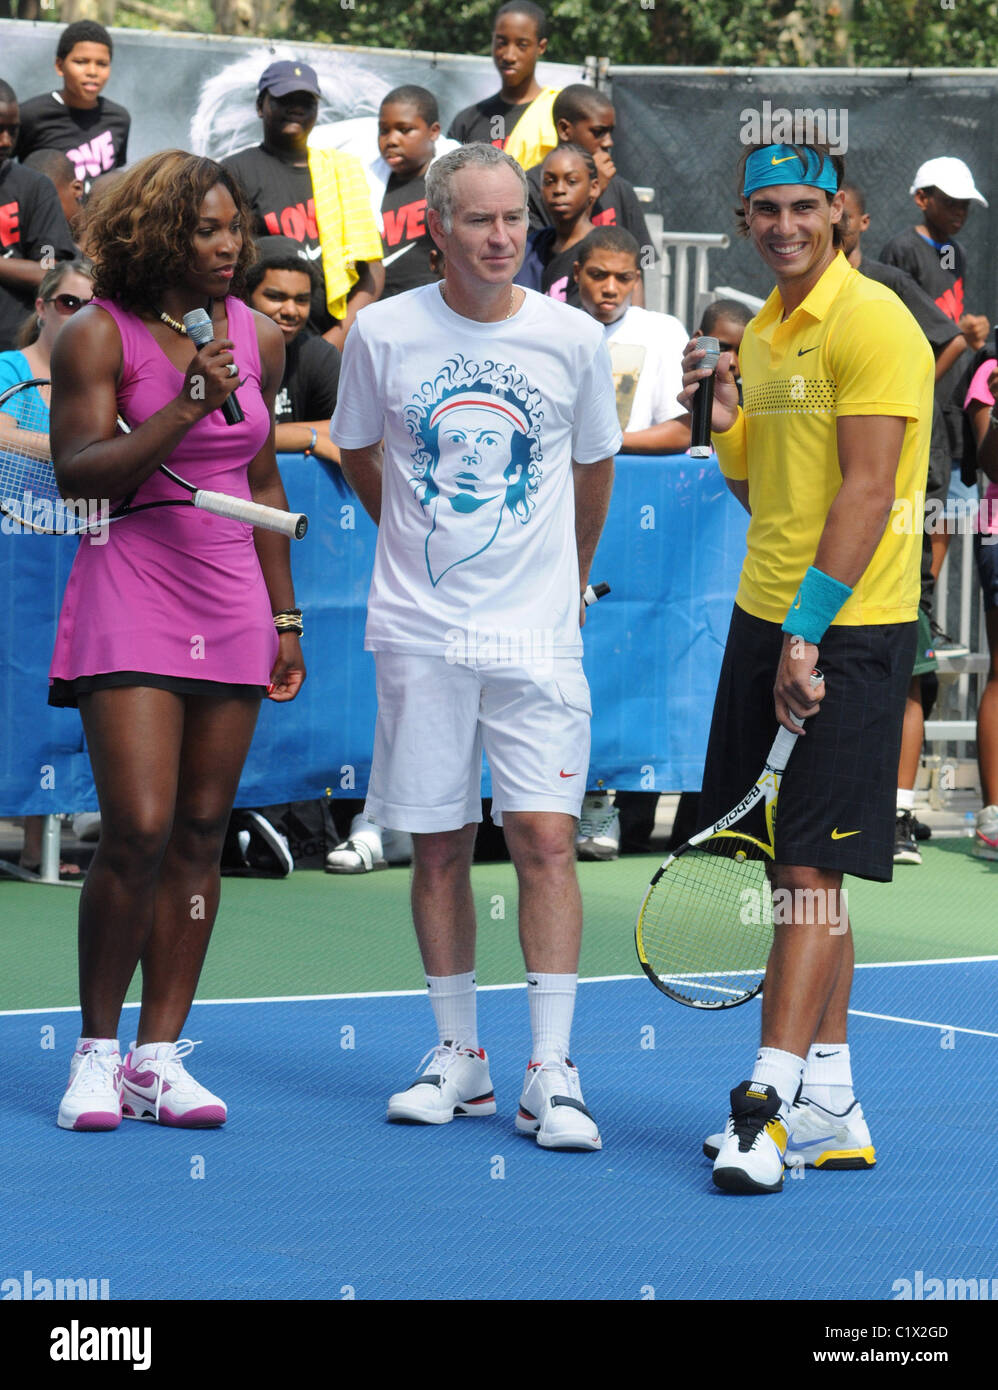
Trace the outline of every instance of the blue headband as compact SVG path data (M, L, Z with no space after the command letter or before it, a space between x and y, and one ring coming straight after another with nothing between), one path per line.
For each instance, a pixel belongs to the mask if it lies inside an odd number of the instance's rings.
M799 155L792 147L782 143L754 150L746 161L743 194L746 198L760 188L783 184L801 184L820 188L832 194L837 191L838 180L830 158L825 155L821 161L816 151L806 146L808 165L804 171Z

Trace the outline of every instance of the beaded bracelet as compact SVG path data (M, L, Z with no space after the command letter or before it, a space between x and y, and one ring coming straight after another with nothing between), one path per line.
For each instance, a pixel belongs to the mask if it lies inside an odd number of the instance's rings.
M303 636L302 609L292 608L273 614L275 627L279 633L291 632L299 636Z

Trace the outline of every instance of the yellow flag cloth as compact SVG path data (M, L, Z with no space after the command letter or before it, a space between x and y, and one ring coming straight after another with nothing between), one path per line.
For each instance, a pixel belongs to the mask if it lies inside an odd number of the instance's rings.
M361 161L354 156L331 148L308 147L308 164L312 181L316 221L319 237L328 311L334 317L341 320L346 312L347 295L359 277L355 267L356 263L382 260L383 244L372 210L368 186Z
M525 171L540 163L548 153L558 145L558 139L552 115L552 108L559 89L546 87L529 105L514 127L504 145L504 151L517 161Z

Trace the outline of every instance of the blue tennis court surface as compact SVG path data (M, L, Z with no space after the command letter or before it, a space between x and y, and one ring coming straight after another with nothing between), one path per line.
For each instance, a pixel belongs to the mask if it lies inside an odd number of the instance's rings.
M806 1172L773 1197L733 1197L714 1190L699 1144L726 1118L727 1090L748 1075L757 1040L759 1004L708 1017L660 998L643 979L586 982L580 990L573 1038L587 1102L601 1124L602 1153L551 1153L515 1133L513 1122L528 1051L527 1004L522 988L482 990L479 1007L482 1044L489 1050L499 1112L436 1127L389 1126L383 1119L386 1098L414 1078L432 1036L428 1002L415 995L195 1005L184 1035L205 1041L188 1062L193 1073L228 1101L230 1121L221 1131L184 1132L127 1122L111 1134L71 1134L54 1125L79 1020L76 1011L3 1015L0 1024L4 1058L0 1103L6 1121L0 1277L108 1279L111 1299L807 1299L890 1299L893 1282L923 1270L940 1277L998 1276L994 1119L998 1048L998 1035L998 961L858 969L853 1008L913 1020L907 1024L855 1016L851 1035L856 1079L879 1157L873 1172ZM122 1043L137 1014L129 1008L123 1016Z

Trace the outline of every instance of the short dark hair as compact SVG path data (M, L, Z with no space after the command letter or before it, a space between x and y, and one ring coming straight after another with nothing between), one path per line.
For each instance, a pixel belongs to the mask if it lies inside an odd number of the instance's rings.
M625 228L617 226L601 226L593 230L576 246L576 262L583 266L591 255L599 251L608 251L618 254L625 254L634 257L636 268L640 268L640 246L636 238Z
M570 153L578 156L586 167L591 179L598 179L598 170L592 153L580 145L574 142L565 142L548 151L542 163L542 167L554 156Z
M593 87L583 83L574 83L564 88L556 95L552 108L552 118L556 125L559 120L565 120L571 123L581 120L598 110L613 109L612 102L606 94Z
M247 270L245 280L245 299L249 298L258 288L269 270L296 272L304 274L309 279L310 291L313 295L318 287L318 275L313 263L294 249L296 244L287 237L261 238L256 244L259 258ZM280 243L280 245L268 246L268 242Z
M73 182L76 178L76 167L66 154L56 149L46 148L33 151L21 161L23 167L32 168L45 175L58 187Z
M826 155L831 162L836 175L837 185L836 191L842 188L845 178L845 161L841 154L833 153L827 142L815 141L805 145L787 142L787 147L793 149L799 158L802 168L806 170L809 164L808 152L813 152L822 163ZM750 156L758 149L766 148L776 143L770 140L746 145L738 162L736 187L739 201L735 209L736 229L739 236L747 239L750 235L746 216L740 201L745 179L745 167ZM843 233L839 223L833 223L832 228L832 244L836 249L841 245ZM835 195L822 188L829 205Z
M56 54L57 59L65 59L77 43L95 43L108 47L109 57L113 57L113 44L107 30L99 23L89 20L80 20L68 25L59 38Z
M412 106L427 125L439 124L439 108L434 94L426 89L416 85L403 85L392 90L380 101L379 112L388 105L393 104Z
M866 214L866 204L864 191L859 185L849 182L842 182L839 187L839 191L843 191L849 193L856 202L861 214Z
M721 299L710 302L704 309L701 316L701 331L708 336L721 318L726 318L746 326L754 315L752 310L741 301L732 299Z
M17 104L17 98L13 88L5 81L0 78L0 103L8 104L6 103Z
M538 41L548 37L548 22L546 12L530 0L509 0L509 2L501 6L494 17L493 26L501 18L508 14L517 13L522 14L533 20L535 27Z

